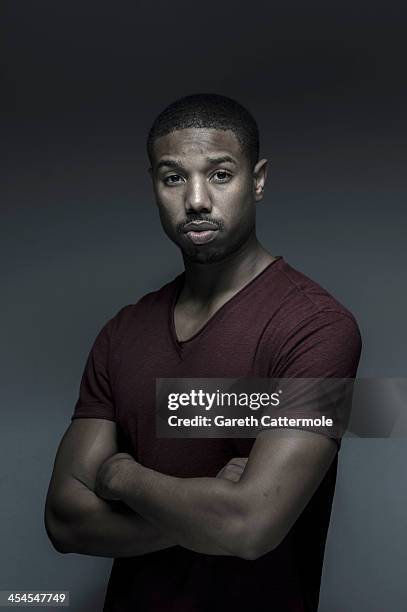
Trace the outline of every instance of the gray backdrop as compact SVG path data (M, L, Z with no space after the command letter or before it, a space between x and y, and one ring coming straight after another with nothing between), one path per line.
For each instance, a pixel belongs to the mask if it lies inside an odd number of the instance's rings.
M3 42L2 142L5 146L1 206L2 325L1 520L0 589L70 590L73 611L100 610L111 563L105 559L55 553L47 539L43 525L44 501L57 445L70 420L86 356L100 327L124 305L167 282L182 270L182 258L162 233L149 182L144 147L146 131L157 113L177 96L208 90L234 97L249 107L260 123L262 152L272 161L266 196L258 208L259 236L264 245L328 289L357 316L364 342L359 376L405 377L407 291L406 286L405 130L404 11L395 1L381 5L345 1L328 3L284 2L284 8L265 1L241 7L232 2L195 5L185 2L56 3L49 1L5 3ZM378 440L346 439L342 446L337 487L325 561L319 612L403 612L406 599L406 439Z

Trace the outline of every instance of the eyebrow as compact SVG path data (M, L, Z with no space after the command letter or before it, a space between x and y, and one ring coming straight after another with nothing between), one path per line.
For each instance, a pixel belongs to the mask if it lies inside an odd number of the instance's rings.
M228 155L223 155L218 157L211 157L209 156L205 158L208 163L212 165L216 165L222 163L229 163L237 165L236 160L232 157ZM157 170L163 167L178 168L182 167L182 164L174 159L166 158L162 160L157 164Z
M222 155L224 156L214 157L206 157L206 161L214 165L221 163L231 163L235 165L237 165L237 164L236 160L232 157L228 155Z
M163 159L157 164L156 168L159 169L162 167L167 167L176 168L180 167L180 165L176 160L170 159Z

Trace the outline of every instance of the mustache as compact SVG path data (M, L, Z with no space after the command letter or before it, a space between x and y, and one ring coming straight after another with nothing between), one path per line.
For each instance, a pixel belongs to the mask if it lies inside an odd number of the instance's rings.
M224 224L222 220L216 219L207 215L192 213L187 219L177 225L177 232L183 233L184 227L188 224L194 222L207 222L212 224L216 226L220 230L224 230Z

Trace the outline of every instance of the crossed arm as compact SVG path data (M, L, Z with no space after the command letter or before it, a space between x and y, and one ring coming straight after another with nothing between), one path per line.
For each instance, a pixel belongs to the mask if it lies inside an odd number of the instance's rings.
M129 455L117 452L114 422L98 419L80 419L73 422L65 435L58 452L46 502L45 524L52 542L58 551L107 556L132 556L177 545L205 554L232 555L247 559L255 559L276 547L286 535L316 490L335 456L337 448L335 441L315 433L277 430L259 433L247 461L241 458L234 459L218 473L217 478L177 478L160 473L140 465Z

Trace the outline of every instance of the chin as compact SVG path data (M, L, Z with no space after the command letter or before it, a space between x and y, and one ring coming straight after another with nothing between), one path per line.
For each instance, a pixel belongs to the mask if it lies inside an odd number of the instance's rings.
M213 263L220 262L224 260L229 256L230 256L231 252L224 249L215 248L209 249L196 248L189 250L183 250L183 254L184 258L190 262L203 264L208 263Z

